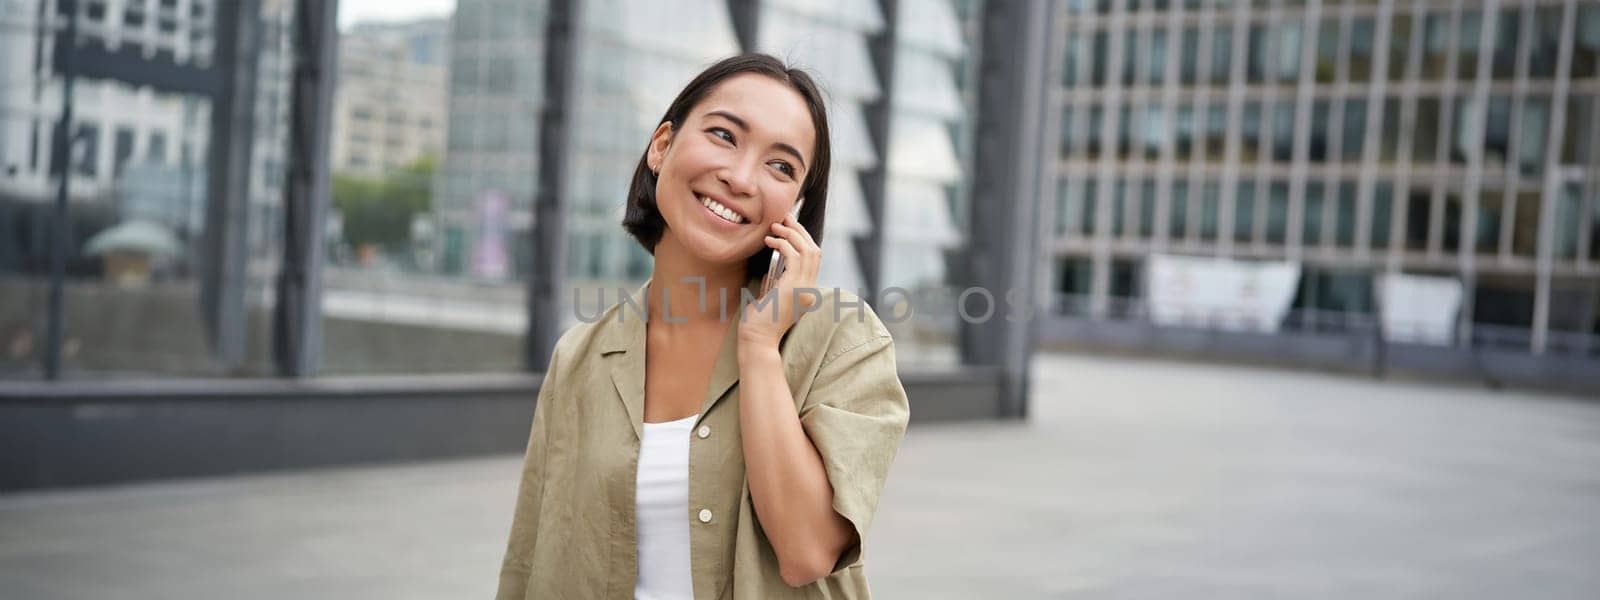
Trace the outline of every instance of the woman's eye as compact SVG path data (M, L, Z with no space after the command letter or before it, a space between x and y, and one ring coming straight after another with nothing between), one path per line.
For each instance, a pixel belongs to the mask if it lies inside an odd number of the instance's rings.
M786 162L782 161L775 161L771 163L787 176L792 177L795 175L795 170L793 166Z
M729 143L734 143L734 136L728 130L718 127L710 128L709 132L713 135L718 137Z

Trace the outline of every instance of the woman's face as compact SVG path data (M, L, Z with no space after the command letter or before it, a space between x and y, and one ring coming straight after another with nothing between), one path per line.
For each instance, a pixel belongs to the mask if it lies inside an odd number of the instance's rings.
M790 87L762 74L741 74L721 82L695 106L674 135L670 123L663 123L653 135L647 156L648 165L659 171L655 191L657 206L667 224L664 234L702 260L721 264L742 263L764 246L763 238L771 232L771 223L781 221L797 200L810 163L815 136L813 123L805 100Z

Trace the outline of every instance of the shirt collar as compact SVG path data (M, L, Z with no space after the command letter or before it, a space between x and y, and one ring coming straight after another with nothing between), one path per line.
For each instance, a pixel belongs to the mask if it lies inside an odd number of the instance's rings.
M647 294L651 280L646 280L635 293L633 305L620 298L614 309L605 313L600 353L610 361L611 377L621 400L624 404L636 436L642 438L645 373L645 365ZM728 307L731 322L724 336L701 409L699 419L704 419L709 412L738 381L737 331L743 312L737 299L732 299ZM759 292L760 278L748 278L744 287L753 296Z

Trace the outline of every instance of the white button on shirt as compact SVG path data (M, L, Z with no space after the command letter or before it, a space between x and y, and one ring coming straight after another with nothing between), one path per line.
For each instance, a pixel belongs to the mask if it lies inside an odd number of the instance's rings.
M660 423L644 423L637 473L636 518L638 571L634 596L635 600L672 600L693 598L690 556L688 489L688 466L690 433L699 414L675 421ZM710 511L701 508L699 518L703 523L710 520Z

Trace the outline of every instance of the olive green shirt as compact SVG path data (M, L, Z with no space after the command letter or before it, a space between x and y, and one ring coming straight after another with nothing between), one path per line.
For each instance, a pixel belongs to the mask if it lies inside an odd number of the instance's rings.
M803 429L819 452L833 492L833 509L851 523L861 543L846 549L830 575L800 588L789 587L780 577L776 555L756 517L746 477L740 434L737 349L738 301L729 301L728 314L735 322L725 335L691 439L688 494L692 582L696 599L869 598L861 548L909 417L909 404L897 374L891 336L877 316L852 293L826 290L815 312L804 313L779 343L783 367ZM617 303L595 321L571 328L558 342L538 397L497 598L632 598L637 573L635 495L644 402L646 327L643 319L646 283L630 303Z

